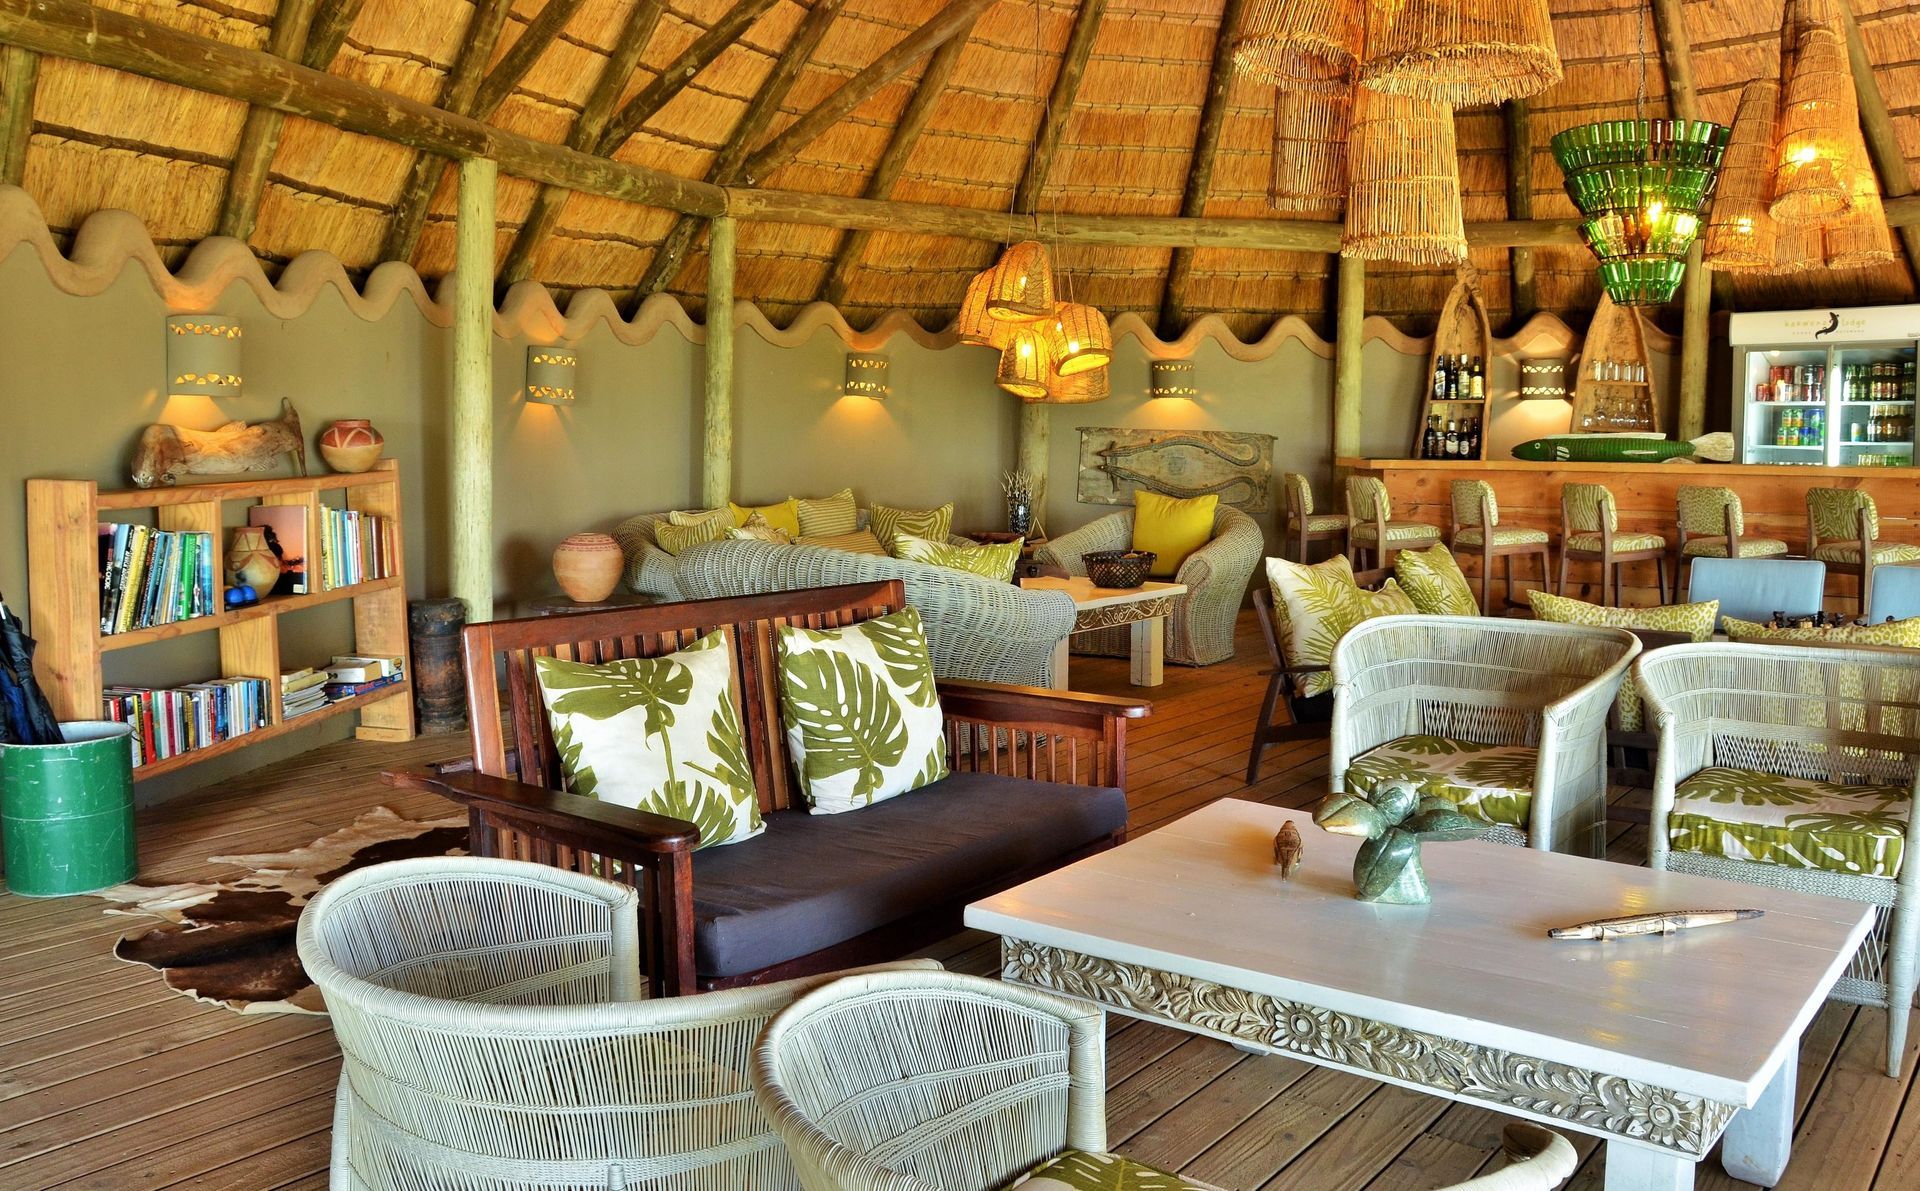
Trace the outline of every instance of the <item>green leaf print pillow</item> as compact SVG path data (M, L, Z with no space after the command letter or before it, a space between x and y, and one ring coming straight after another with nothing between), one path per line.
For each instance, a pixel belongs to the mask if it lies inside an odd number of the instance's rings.
M1416 606L1391 578L1376 593L1357 586L1349 560L1342 554L1310 566L1275 557L1265 560L1275 610L1276 630L1283 657L1289 667L1329 666L1336 643L1350 630L1365 620L1386 615L1417 614ZM1295 678L1297 694L1311 696L1333 689L1331 673L1322 670Z
M800 785L815 815L853 811L943 779L949 771L934 676L919 612L910 606L897 613L828 631L786 625L779 630L782 721Z
M1478 600L1456 561L1445 545L1437 544L1426 550L1400 550L1395 558L1394 571L1397 583L1423 615L1478 616L1482 614Z
M716 632L673 654L592 664L538 656L534 665L568 790L576 794L692 822L700 829L700 848L741 841L764 831L732 687L733 657L725 634Z
M899 533L893 538L892 553L895 558L923 563L959 571L1000 583L1010 582L1019 560L1024 538L1005 543L976 546L961 546L931 540L906 533Z

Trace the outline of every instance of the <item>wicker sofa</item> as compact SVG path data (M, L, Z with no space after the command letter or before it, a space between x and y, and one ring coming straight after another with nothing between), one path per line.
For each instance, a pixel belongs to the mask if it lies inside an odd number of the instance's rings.
M1166 660L1178 664L1201 667L1233 658L1236 621L1252 575L1266 552L1264 535L1253 518L1233 507L1221 506L1217 511L1210 542L1186 558L1173 580L1188 587L1188 593L1177 598L1168 625ZM1130 508L1095 521L1048 543L1035 552L1036 559L1064 568L1074 576L1087 574L1081 555L1091 552L1129 549L1132 540L1133 512ZM1078 634L1073 643L1075 652L1112 656L1128 656L1130 649L1129 631L1124 627Z
M676 582L681 560L660 548L656 538L657 527L669 518L669 512L638 513L617 525L612 532L624 555L623 582L634 592L668 600L683 598L684 593ZM954 544L972 544L971 539L951 534L947 540ZM868 522L869 511L863 507L859 512L859 524L864 529ZM834 582L853 580L828 580Z

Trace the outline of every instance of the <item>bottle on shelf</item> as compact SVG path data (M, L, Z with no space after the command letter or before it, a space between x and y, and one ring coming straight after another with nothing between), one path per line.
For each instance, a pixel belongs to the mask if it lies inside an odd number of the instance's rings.
M1448 375L1450 371L1450 362L1444 354L1436 358L1432 382L1432 400L1437 401L1442 401L1446 399L1448 386Z
M1484 362L1480 356L1473 356L1470 375L1470 397L1477 402L1485 399Z
M1470 428L1467 437L1465 457L1475 459L1480 458L1481 442L1481 419L1477 416L1468 420Z
M1447 419L1443 445L1443 457L1450 458L1458 457L1460 453L1460 441L1456 419Z
M1424 433L1422 448L1422 458L1431 459L1439 457L1441 436L1440 421L1440 415L1436 413L1431 415Z

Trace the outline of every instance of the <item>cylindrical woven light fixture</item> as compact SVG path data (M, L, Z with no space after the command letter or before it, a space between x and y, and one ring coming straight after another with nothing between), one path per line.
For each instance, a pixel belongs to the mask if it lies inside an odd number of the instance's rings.
M242 329L237 319L219 314L173 315L166 319L166 337L167 395L174 396L236 397L242 392L241 357Z
M1048 396L1048 379L1052 373L1044 337L1038 325L1022 324L1013 328L1006 346L1002 351L996 379L1000 387L1028 401L1042 401Z
M1172 398L1195 399L1200 393L1194 382L1194 362L1189 359L1177 360L1155 360L1150 363L1150 380L1148 388L1148 397L1156 399Z
M1852 199L1848 165L1851 143L1860 137L1856 96L1844 37L1836 24L1824 23L1817 8L1801 10L1811 18L1797 33L1787 67L1787 80L1778 121L1776 170L1771 215L1782 224L1829 220L1846 212Z
M572 405L576 397L577 351L569 346L529 345L526 375L526 401L552 405Z
M1721 269L1769 269L1774 265L1777 227L1770 213L1775 156L1773 138L1777 113L1778 83L1768 80L1755 80L1744 87L1721 167L1712 210L1703 242L1705 263Z
M1826 226L1824 232L1825 264L1832 269L1859 269L1892 263L1896 259L1875 173L1867 156L1864 141L1857 136L1848 170L1852 183L1852 206L1847 214Z
M1341 255L1428 265L1456 264L1467 259L1452 111L1446 104L1360 88L1355 91L1352 139L1349 143L1350 187Z
M1458 107L1532 96L1561 81L1563 71L1553 36L1549 0L1374 0L1350 6L1366 10L1365 52L1356 77L1364 87Z
M1824 226L1818 223L1782 224L1776 222L1777 231L1773 266L1767 271L1772 274L1790 274L1823 268L1824 263Z
M1359 58L1364 32L1363 6L1353 0L1249 0L1239 28L1230 38L1236 71L1244 77L1284 87L1323 86L1327 81L1348 79Z
M967 344L1000 347L1005 345L1000 341L1002 324L988 317L986 310L986 303L991 284L993 269L989 268L970 279L954 326L955 335L959 342Z
M1270 206L1278 213L1297 216L1334 216L1340 212L1348 191L1348 165L1347 144L1351 127L1352 93L1350 86L1327 92L1275 88L1274 145L1269 193Z
M1052 375L1048 378L1043 396L1039 398L1024 398L1028 403L1073 404L1097 402L1111 396L1110 367L1102 366L1067 376Z
M844 396L861 396L877 400L885 400L890 394L890 358L883 353L871 352L849 352L846 358L842 392Z
M1086 304L1068 302L1057 305L1054 319L1043 324L1051 366L1058 375L1069 376L1106 365L1110 361L1112 342L1108 320L1099 310Z
M986 313L990 319L1009 322L1025 322L1045 318L1052 314L1055 304L1054 281L1050 254L1039 241L1027 240L1010 246L987 274L989 278L985 303Z

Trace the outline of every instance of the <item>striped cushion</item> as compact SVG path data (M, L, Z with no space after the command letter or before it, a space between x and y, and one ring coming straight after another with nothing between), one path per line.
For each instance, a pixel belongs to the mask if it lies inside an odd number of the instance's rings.
M1829 542L1818 545L1811 553L1814 558L1827 562L1858 565L1861 561L1862 551L1857 540L1851 543L1843 542ZM1876 543L1873 548L1873 558L1876 565L1910 562L1920 560L1920 546L1897 543Z
M1742 538L1739 543L1739 558L1768 557L1787 553L1789 548L1787 542L1777 539L1755 538ZM1708 557L1727 558L1727 539L1723 537L1691 538L1683 544L1682 553L1684 557Z
M1648 533L1615 533L1611 541L1614 553L1643 550L1660 550L1666 547L1665 539L1659 535ZM1572 550L1598 552L1602 550L1602 535L1597 532L1569 534L1565 540L1565 547Z
M737 524L729 507L702 510L679 510L668 512L667 517L669 523L676 526L688 527L711 521L720 524L724 529Z
M935 509L919 510L905 510L877 504L872 507L869 528L882 545L891 550L898 535L906 534L935 541L944 541L950 536L953 506L950 502Z
M1403 522L1388 522L1386 526L1386 538L1389 543L1416 541L1432 542L1439 540L1440 532L1437 527L1423 523ZM1356 521L1351 527L1351 534L1356 540L1371 541L1375 535L1376 525L1370 521Z
M1343 531L1349 527L1349 518L1342 514L1309 514L1306 519L1305 531L1312 533Z
M1519 526L1497 526L1493 532L1493 545L1498 546L1534 544L1546 544L1549 540L1549 534L1543 530ZM1461 528L1454 536L1454 547L1482 547L1482 530L1477 527Z
M858 527L858 514L854 496L850 487L829 496L818 498L796 498L800 536L808 537L828 537L852 534Z
M797 539L797 544L833 549L851 553L881 556L886 556L887 552L875 535L864 529L843 534L810 536L804 535Z
M689 525L660 524L655 527L655 540L659 547L669 555L677 556L694 546L724 539L732 530L730 515L723 519L709 519Z

